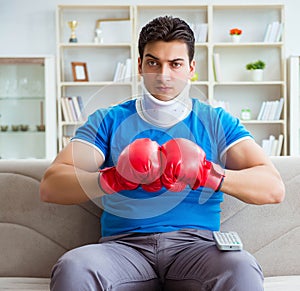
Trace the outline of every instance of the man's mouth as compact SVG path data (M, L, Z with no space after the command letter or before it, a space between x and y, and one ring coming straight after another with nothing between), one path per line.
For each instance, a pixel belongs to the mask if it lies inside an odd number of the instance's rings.
M162 92L166 92L171 90L173 88L169 86L160 86L155 88L157 89L157 90Z

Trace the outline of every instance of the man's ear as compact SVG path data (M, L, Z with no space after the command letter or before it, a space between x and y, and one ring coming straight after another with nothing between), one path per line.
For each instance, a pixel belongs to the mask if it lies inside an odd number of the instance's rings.
M140 57L138 57L138 72L141 76L142 74L142 61Z
M192 78L194 76L195 72L196 63L195 60L192 60L190 64L190 78Z

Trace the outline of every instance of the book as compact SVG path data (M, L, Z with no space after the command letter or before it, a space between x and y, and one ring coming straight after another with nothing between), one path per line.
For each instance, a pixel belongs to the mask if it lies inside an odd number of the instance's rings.
M126 62L119 62L117 63L113 79L113 82L130 82L132 77L132 59L128 58L124 61Z
M121 74L122 70L123 63L122 62L118 62L116 66L115 73L114 72L113 82L118 82L120 79Z
M275 115L277 110L278 104L279 106L279 101L277 100L275 101L271 101L270 110L268 116L268 120L275 120Z
M278 21L273 21L275 22L270 23L267 25L264 37L264 42L278 42L281 40L283 29L283 23L282 23Z
M263 101L258 114L257 119L258 120L279 120L281 115L282 110L283 108L284 98L280 98L279 100L271 101Z
M76 121L83 121L83 118L81 110L79 105L78 98L77 96L72 96L74 97L71 97L73 104L76 115Z
M69 107L67 103L67 99L64 97L61 98L62 112L64 121L69 122L71 122L71 117L68 107Z
M279 26L279 22L278 21L274 21L271 26L271 29L269 37L268 42L275 42L276 38L277 38L277 34Z
M73 102L72 97L66 97L67 99L67 103L69 107L70 117L71 115L71 121L74 122L78 120L75 110Z
M265 109L266 103L266 101L263 101L258 115L257 118L257 120L262 120L262 117Z
M264 40L262 41L267 42L268 42L270 37L270 34L272 25L273 24L269 23L266 28L265 34L264 36Z
M77 96L77 101L79 105L80 110L82 118L82 120L85 120L86 119L85 110L83 99L81 96Z
M283 140L284 138L283 134L280 134L278 138L278 143L276 151L276 155L275 153L276 156L280 156L281 154L283 144Z
M270 155L272 156L276 156L278 144L278 139L274 139L272 142L271 147L270 151L271 149Z
M281 114L283 109L284 99L285 98L280 98L280 99L277 106L276 111L274 115L274 120L280 120Z
M125 82L129 82L131 81L132 73L132 60L129 58L127 58L125 63L124 78L123 78Z
M261 119L262 120L268 120L269 118L269 113L271 109L272 104L271 101L266 101L266 102L263 113Z
M282 37L283 27L283 23L280 23L278 28L277 35L276 34L275 42L280 42Z
M213 59L214 71L215 81L219 82L223 80L222 75L220 63L220 54L218 53L214 53L213 55Z

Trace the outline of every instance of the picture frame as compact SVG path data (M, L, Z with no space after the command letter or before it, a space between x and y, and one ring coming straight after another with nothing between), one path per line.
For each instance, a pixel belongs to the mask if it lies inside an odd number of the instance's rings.
M89 81L87 68L87 64L83 62L71 62L72 68L73 81L78 82L80 82Z

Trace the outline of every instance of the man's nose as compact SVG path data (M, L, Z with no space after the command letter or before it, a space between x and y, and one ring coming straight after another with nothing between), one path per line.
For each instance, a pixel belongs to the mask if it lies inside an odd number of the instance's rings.
M162 64L160 68L160 71L157 77L161 80L164 81L170 80L171 76L171 68L170 70L169 64Z

